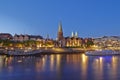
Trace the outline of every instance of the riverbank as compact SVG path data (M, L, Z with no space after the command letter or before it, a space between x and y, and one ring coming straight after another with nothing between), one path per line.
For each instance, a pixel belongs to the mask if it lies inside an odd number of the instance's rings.
M30 56L35 55L48 54L60 54L67 53L65 54L74 53L83 53L87 50L86 49L76 48L39 48L41 49L31 50L33 49L29 50L22 49L8 50L4 50L0 51L0 54L3 55L3 54L11 56Z
M49 54L66 54L79 53L85 53L87 51L93 51L96 49L90 48L40 48L38 49L33 49L35 50L29 49L31 50L21 49L8 50L4 50L0 51L0 54L3 55L3 54L11 56L29 56L36 55Z
M59 53L82 53L86 51L85 49L73 48L45 48L47 49L43 49L41 53L54 53L52 54Z

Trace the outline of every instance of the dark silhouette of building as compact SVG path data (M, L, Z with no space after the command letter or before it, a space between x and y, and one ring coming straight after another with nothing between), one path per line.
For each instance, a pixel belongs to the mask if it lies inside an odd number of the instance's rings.
M9 39L9 40L13 38L13 36L11 34L7 33L0 33L0 39L4 40Z
M21 35L23 34L19 35L15 34L13 40L16 41L23 41L32 40L36 40L43 39L43 37L38 35L29 35L25 34L27 35Z

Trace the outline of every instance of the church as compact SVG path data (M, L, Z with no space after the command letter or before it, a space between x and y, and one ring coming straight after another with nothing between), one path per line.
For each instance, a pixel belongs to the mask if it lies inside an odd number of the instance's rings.
M58 26L57 40L59 44L59 47L81 47L83 42L83 39L78 37L78 33L76 32L75 34L73 31L70 37L64 37L63 31L62 28L62 23L60 22Z

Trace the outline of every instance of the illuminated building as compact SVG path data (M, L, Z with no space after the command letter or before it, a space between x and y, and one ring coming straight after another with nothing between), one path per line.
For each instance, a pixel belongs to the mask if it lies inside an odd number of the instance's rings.
M71 37L65 37L63 36L62 23L60 22L59 27L58 27L57 41L59 42L57 43L58 45L57 46L59 46L59 47L80 47L82 45L82 41L84 39L78 37L78 33L76 31L75 34L72 32L72 34ZM56 45L55 46L56 46Z
M94 40L94 44L98 46L99 47L108 48L112 47L113 48L120 48L120 37L118 36L109 36L111 37L107 36L106 36L99 38L95 38Z
M58 27L57 40L58 44L57 42L57 47L61 47L65 46L65 45L64 41L65 43L64 39L62 27L62 23L60 22ZM56 47L56 44L55 45Z

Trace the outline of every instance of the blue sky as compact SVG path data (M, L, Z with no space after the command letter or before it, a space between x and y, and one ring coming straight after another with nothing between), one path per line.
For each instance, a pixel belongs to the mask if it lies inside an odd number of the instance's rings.
M64 33L64 36L70 36L72 31L75 32L77 31L80 37L98 37L106 35L107 36L118 35L119 37L120 33L120 0L0 0L0 32L10 33L13 34L17 33L18 34L26 34L41 35L45 38L47 34L49 34L51 38L56 38L58 29L58 24L61 20L62 22L63 29Z

